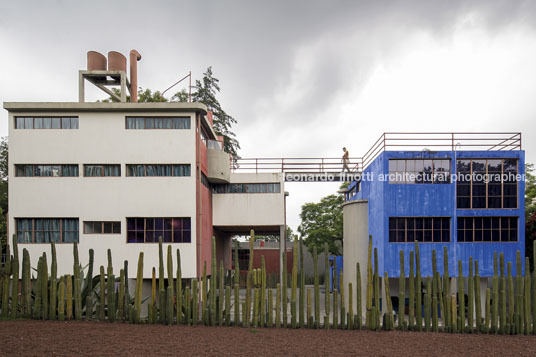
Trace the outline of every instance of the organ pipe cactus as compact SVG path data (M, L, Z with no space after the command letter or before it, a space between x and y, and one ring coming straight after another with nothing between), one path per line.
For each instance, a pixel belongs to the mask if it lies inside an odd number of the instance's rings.
M498 271L497 254L498 253L494 252L493 263L493 268L494 272L492 280L492 300L491 323L491 333L498 333L498 323L499 301L499 284Z
M115 321L115 292L115 280L113 272L112 257L111 251L112 250L108 249L108 256L107 279L107 295L106 293L107 301L108 319L111 323Z
M231 326L231 288L229 285L225 286L225 318L226 326Z
M474 264L475 270L474 283L475 299L476 321L476 328L478 332L482 332L482 308L481 304L480 285L480 280L478 260L475 260Z
M451 331L453 332L457 332L457 307L456 296L457 295L453 294L450 296L450 300L451 310L450 308L451 316L450 314L451 320L451 327L452 327Z
M524 289L524 334L527 335L532 332L531 321L531 298L530 294L531 290L531 282L530 265L530 261L527 256L525 259L525 266Z
M41 290L42 306L41 304L42 310L42 319L47 321L48 317L48 308L49 310L48 301L48 266L46 253L43 253L42 258L42 271Z
M281 307L281 287L280 283L277 283L276 288L276 305L275 322L275 326L276 328L280 328L281 326L281 319L280 315Z
M449 325L451 311L450 296L451 295L450 290L449 266L448 261L448 251L447 247L443 247L443 286L442 290L444 305L444 314L443 319L445 326Z
M66 275L66 309L65 316L67 320L71 320L73 317L73 293L72 276L70 275ZM101 289L103 286L103 284L101 284ZM103 272L103 267L102 270ZM101 293L102 295L102 290Z
M190 321L191 311L192 302L190 298L190 287L188 286L186 286L185 291L185 312L184 317L185 315L184 322L186 325L190 325Z
M533 243L533 266L532 281L531 285L532 291L531 293L532 297L532 317L533 325L532 334L536 334L536 240L534 240Z
M234 253L234 285L233 283L234 291L234 326L240 326L240 309L239 294L240 272L238 256L239 243L236 242Z
M506 316L506 287L505 268L504 253L500 252L500 267L499 290L499 321L500 325L499 330L500 334L506 334L506 323L507 325Z
M415 328L415 290L414 267L414 252L412 251L410 252L409 263L410 267L409 274L409 280L408 278L409 286L409 300L408 319L409 317L408 323L409 329L412 330Z
M166 308L167 312L166 317L166 321L167 325L171 325L173 322L173 289L172 285L167 287L166 296Z
M164 268L163 249L162 238L160 235L158 244L159 260L159 273L158 278L159 276L158 299L159 322L164 324L166 320L166 308L165 285Z
M434 332L438 332L438 303L439 299L438 297L439 277L439 273L436 271L432 280L432 292L431 298L432 320L432 331Z
M22 273L23 283L23 295L22 299L23 307L23 316L26 318L31 318L32 308L31 283L31 273L30 258L28 250L25 247L23 250L23 269Z
M375 317L376 324L375 325L376 330L380 330L380 306L379 302L380 298L380 284L379 271L378 256L377 248L374 248L374 288L375 312L376 316ZM342 322L342 317L341 320Z
M297 286L298 261L298 244L297 240L294 240L293 257L292 281L291 292L291 322L292 328L296 328L297 318L296 314L297 314L296 308Z
M334 280L333 293L333 327L334 329L338 329L339 324L338 323L339 310L338 307L338 291Z
M156 283L156 271L154 266L152 269L151 290L151 300L150 304L148 308L148 315L150 325L155 323L156 315L156 295L157 297L156 290L157 290Z
M514 295L515 297L514 290L514 282L512 274L512 265L509 261L507 267L508 275L507 279L508 287L508 317L507 315L508 322L507 333L511 335L514 331L515 323L514 316L515 300Z
M86 285L85 283L87 293L86 294L85 307L86 305L86 319L91 320L93 316L93 276L94 254L94 249L89 249L89 258L88 271L86 277ZM122 312L121 315L123 319L124 316L124 298L119 300L120 308ZM123 298L124 296L124 290L123 292Z
M320 298L319 283L318 264L317 259L318 257L316 245L313 248L313 258L314 280L314 309L315 317L314 328L320 328ZM326 295L329 295L329 291L328 289ZM337 274L336 270L334 274ZM338 313L335 310L334 313Z
M400 249L400 267L399 290L399 294L398 317L398 327L400 330L404 330L405 318L405 283L406 279L405 276L404 251Z
M33 310L33 319L41 319L41 287L42 265L42 257L39 257L37 267L37 275L34 281L33 286L35 297L34 305ZM6 307L3 305L7 303L8 299L3 295L8 291L4 288L2 292L3 297L2 302L2 317L4 317L4 311L7 315L7 304ZM4 271L6 271L9 266L9 255L6 256L6 261L4 265ZM9 251L9 247L7 247L8 253Z
M15 319L18 315L19 303L19 298L18 294L19 290L19 258L17 241L17 237L14 233L12 237L13 250L12 269L12 275L13 275L11 287L12 298L11 301L11 318Z
M181 324L183 321L182 316L183 296L182 279L181 260L180 249L177 249L176 253L177 255L177 269L176 276L177 274L176 283L176 320L177 324Z
M516 253L516 294L515 313L515 317L516 333L521 334L523 330L524 316L523 311L523 281L522 272L521 257L519 249Z
M119 320L124 320L125 317L124 312L125 314L124 307L124 303L125 295L124 297L125 279L124 270L120 269L119 283L118 298L118 316ZM92 310L92 306L90 311L89 306L86 306L86 315L89 321L90 318L91 320Z
M207 268L206 261L204 261L202 278L201 285L201 315L202 323L206 325L208 325L208 318L206 314L206 312L208 309L207 299L208 295L208 289Z
M458 317L459 321L458 332L464 332L465 328L465 300L464 285L464 281L462 265L462 261L460 259L458 262L458 296L459 312Z
M429 332L430 330L430 324L431 310L430 312L431 304L431 295L432 281L430 277L426 277L426 290L424 302L424 319L425 331Z
M224 295L224 272L223 261L220 261L219 280L219 289L218 310L218 325L221 326L223 325L223 317Z
M104 268L101 264L100 269L100 288L99 295L100 293L99 316L99 320L101 321L105 321L105 303L106 305L105 298L105 291L106 287L105 282L105 273Z
M329 323L330 307L330 288L329 286L330 282L329 275L329 252L328 245L326 242L324 245L325 271L324 276L325 298L325 313L328 317L328 321ZM329 328L329 324L328 322L328 326Z
M60 279L58 290L58 299L57 304L58 316L58 320L63 321L65 320L65 278L62 276Z
M416 298L416 330L421 332L422 328L422 286L421 279L420 264L420 260L419 247L418 242L415 242L415 250L416 272L415 290Z
M373 325L372 311L373 305L372 306L373 295L373 280L372 257L372 237L373 236L369 235L368 251L367 266L367 274L366 307L366 328L370 330L376 329Z
M174 319L173 302L174 295L173 272L172 248L169 244L168 244L167 251L167 265L168 285L166 291L166 321L168 325L172 324ZM168 297L168 293L170 296Z
M468 313L467 316L468 332L471 333L473 332L474 323L473 318L474 320L474 289L473 266L473 261L472 257L469 257L469 264L468 287L468 299L467 303L468 305L467 309Z
M389 278L387 272L384 273L385 285L386 304L387 310L387 315L385 319L386 323L388 324L386 329L389 330L394 330L395 326L394 325L394 317L393 308L390 291Z
M193 325L197 325L199 320L198 307L199 302L198 295L198 283L197 279L193 279L192 282L192 323Z
M81 269L79 261L78 246L77 242L74 242L73 247L74 262L73 267L73 287L74 309L75 320L81 320L82 316L82 310L81 287L81 279L80 275L81 273Z
M135 297L134 316L134 320L136 323L140 323L140 318L142 298L142 293L143 271L143 265L144 253L140 252L139 254L137 272L136 284ZM101 268L101 274L103 269Z
M491 292L489 288L486 288L486 297L485 316L485 320L483 330L484 333L488 333L490 329L491 313Z
M305 322L305 315L304 317L305 311L305 285L304 264L303 245L303 241L300 237L299 242L300 255L299 253L300 260L300 264L299 269L300 273L299 290L299 327L303 329Z
M211 266L210 291L209 311L210 313L210 325L213 326L216 324L216 319L217 311L216 300L217 280L217 276L218 270L216 258L216 247L215 238L213 235L212 240L212 249L211 253L212 257Z
M283 255L283 279L282 292L282 296L281 303L282 309L283 327L287 328L287 321L288 323L287 314L287 292L288 294L287 281L288 277L287 276L287 267L286 252L284 252Z

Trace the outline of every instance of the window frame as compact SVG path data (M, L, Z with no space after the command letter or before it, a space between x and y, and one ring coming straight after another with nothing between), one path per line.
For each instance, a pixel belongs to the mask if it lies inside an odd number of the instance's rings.
M35 177L44 178L69 177L73 178L74 177L80 177L80 171L79 164L15 164L15 177ZM49 167L60 166L60 175L36 175L36 171L39 166L51 166ZM63 173L66 166L76 167L76 175L64 175ZM25 174L26 172L26 167L32 167L32 175L20 175L18 174L20 167Z
M120 235L121 233L121 222L119 221L83 221L83 234L94 235L102 234L109 235ZM101 228L101 232L88 232L86 228L86 224L100 224ZM112 224L112 231L110 232L105 232L105 224ZM115 232L115 228L117 224L119 228L118 232Z
M83 164L83 177L122 177L121 166L123 165L119 164ZM101 169L103 173L103 175L86 175L86 167L88 166L92 166L101 167ZM105 170L103 169L106 167L112 167L110 166L114 166L119 168L119 175L104 175Z
M515 196L511 195L505 195L505 184L512 185L513 183L509 181L505 182L502 177L505 174L504 165L505 160L515 160L516 164L515 176L519 175L519 158L486 158L456 158L456 175L459 179L460 172L458 170L458 161L470 161L470 170L468 173L470 176L470 181L462 181L469 185L469 196L458 196L460 179L456 180L456 209L463 210L487 210L491 209L504 210L514 210L519 208L519 183L517 179L514 181L516 189L516 193ZM490 174L488 161L501 160L501 173L491 173L491 175L500 174L501 176L501 195L499 196L489 194L490 181L488 180L484 181L485 196L473 196L473 175L475 171L473 168L473 161L485 161L485 175L489 177ZM474 197L484 197L485 201L485 207L474 207L473 200ZM489 197L500 197L501 207L489 207L490 205ZM515 198L515 207L504 207L504 197ZM459 207L458 201L461 198L469 199L469 207Z
M267 183L242 183L224 184L214 185L213 192L215 194L281 194L281 182L269 182ZM257 186L248 186L250 185L256 185L262 190L256 191L252 188ZM271 184L273 191L268 191Z
M14 116L14 128L18 130L18 129L25 130L39 130L43 129L50 130L50 129L55 130L79 130L79 116ZM37 129L35 124L36 120L34 119L42 119L51 119L50 124L51 124L49 128L45 128L44 125ZM52 125L53 122L52 119L59 119L59 128L53 128ZM64 129L64 119L69 118L69 128L65 127ZM27 119L31 119L32 127L28 128L26 127ZM24 127L19 127L18 118L23 119ZM72 127L72 122L76 122L76 127Z
M192 244L192 221L191 217L126 217L126 244L145 244L158 243L158 237L154 236L152 241L147 241L148 232L156 233L158 230L163 232L170 231L171 233L171 241L166 241L163 236L163 243L170 244L179 244L181 243ZM181 222L181 241L175 241L175 236L174 221L179 219ZM139 232L143 232L143 242L135 241L129 241L129 235L132 231L136 237ZM155 224L154 226L155 220L162 220L163 229L156 229ZM143 230L136 228L138 220L143 220ZM165 229L166 220L171 220L171 227L169 230ZM136 229L129 229L129 220L135 220L133 224ZM147 220L153 220L153 229L148 228ZM189 226L189 229L184 229L184 222L188 222ZM186 242L184 236L185 232L190 232Z
M519 243L519 216L457 216L456 243ZM469 241L465 239L469 230L473 239ZM504 219L508 219L508 227L503 229L502 224L503 226ZM510 240L510 234L515 231L516 240ZM502 240L503 232L507 232L508 236L508 240ZM471 222L471 230L466 229L467 225L467 220ZM486 228L485 219L490 219L489 228ZM512 228L510 223L514 219L516 223L516 227ZM489 231L490 239L488 240L485 239L486 231ZM477 232L481 232L481 239L477 241ZM494 240L494 232L498 232L498 240ZM494 228L494 219L496 219L498 223L498 227ZM478 218L482 220L479 228L477 229ZM463 232L463 240L460 240L460 232ZM460 224L460 220L463 220L463 224ZM463 226L463 228L459 227Z
M191 177L192 173L191 164L187 163L183 164L125 164L125 177L181 177ZM149 165L150 166L158 166L156 167L171 166L171 175L147 175ZM143 170L144 174L142 175L130 175L129 167L137 167L139 166L143 166ZM175 167L188 167L188 175L175 175Z
M452 162L452 158L388 158L388 184L420 185L425 184L441 185L451 184ZM399 167L399 163L403 161L404 162L402 174L405 181L400 182L396 181L396 175L394 181L391 181L391 174L395 175L400 172ZM440 161L448 161L448 171L438 171L437 169L444 167L435 165ZM431 183L425 180L426 176L422 178L422 181L416 181L419 174L431 175ZM431 161L431 172L426 172L426 161ZM439 180L435 179L441 174L446 174L446 180ZM408 162L412 162L413 169L408 171ZM408 180L408 175L412 175L415 177L415 181ZM418 163L422 162L422 170L418 171ZM393 163L396 167L393 173L391 170L391 163Z
M388 217L387 234L388 243L414 244L415 242L422 243L451 243L452 241L451 216L392 216ZM404 220L404 227L402 232L398 227L400 220ZM448 240L443 240L443 233L448 230ZM439 232L440 238L437 242L435 239L435 232ZM403 242L399 240L399 233L403 233L404 238ZM413 234L413 240L408 240L408 232ZM446 225L447 228L443 227L443 223L446 219L448 223ZM439 228L436 228L436 220L439 220ZM391 238L392 231L394 235L394 242ZM412 228L408 228L409 226L408 222L411 222ZM431 240L424 240L429 235ZM422 240L417 239L421 236ZM395 228L391 228L393 224Z
M36 230L36 220L59 220L59 234L60 238L59 242L54 243L61 244L73 244L74 242L79 243L80 241L80 219L77 217L19 217L15 217L15 232L17 239L18 244L50 244L50 242L36 242L36 233L40 232L44 233L47 230ZM31 235L31 242L20 241L19 235L18 222L20 220L32 220ZM77 231L71 230L64 230L64 220L77 220ZM78 232L76 239L73 239L73 242L64 242L65 233L71 233L74 232Z
M125 116L125 129L128 130L191 130L192 126L192 120L191 116ZM151 127L147 125L147 122L150 121L162 120L163 119L171 119L172 127L170 128L157 128L155 124ZM186 128L173 128L173 119L187 119L187 123ZM129 128L128 121L129 123L129 119L140 120L138 119L143 119L143 128L137 128L135 127Z

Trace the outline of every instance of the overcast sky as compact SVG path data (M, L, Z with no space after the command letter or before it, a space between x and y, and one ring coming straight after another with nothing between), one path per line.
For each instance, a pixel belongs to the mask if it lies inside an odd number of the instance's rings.
M191 70L194 78L200 78L207 67L211 66L221 85L220 101L224 109L239 121L234 128L242 148L238 153L243 157L340 157L342 145L348 147L352 156L361 156L384 131L521 131L528 162L536 161L536 97L536 2L511 0L445 1L155 1L1 1L0 7L0 101L78 101L78 70L86 67L86 51L94 50L104 53L115 50L126 54L135 47L143 56L139 69L139 86L161 91ZM338 184L288 184L288 224L296 231L301 205L336 191ZM7 112L0 113L0 136L7 136ZM95 90L89 94L92 99L103 97Z

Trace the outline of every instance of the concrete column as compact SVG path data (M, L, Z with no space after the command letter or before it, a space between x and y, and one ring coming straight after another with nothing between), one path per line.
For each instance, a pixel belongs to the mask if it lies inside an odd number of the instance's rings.
M366 275L368 246L368 200L357 200L345 203L343 207L343 237L344 241L343 250L343 276L345 284L351 281L355 292L356 278L356 263L360 263L361 281L361 300L362 318L366 317L366 295L367 279ZM354 299L353 306L357 308L357 295L353 293ZM385 289L381 288L382 292Z

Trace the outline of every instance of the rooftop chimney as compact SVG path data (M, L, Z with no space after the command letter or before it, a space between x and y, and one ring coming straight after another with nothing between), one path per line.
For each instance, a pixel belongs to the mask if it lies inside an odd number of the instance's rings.
M130 84L131 102L136 103L138 102L138 94L137 73L137 61L141 60L141 56L138 51L134 50L130 50Z

